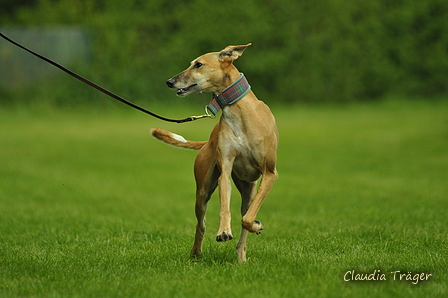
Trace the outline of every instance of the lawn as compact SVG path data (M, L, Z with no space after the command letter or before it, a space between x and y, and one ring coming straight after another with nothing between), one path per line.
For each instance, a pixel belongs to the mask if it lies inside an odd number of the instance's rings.
M93 111L48 110L44 111L0 109L0 297L350 297L447 297L448 290L448 102L387 101L380 104L355 104L342 107L318 106L273 107L281 134L278 161L279 178L257 217L266 225L263 234L248 236L248 263L238 264L234 249L237 239L224 243L214 241L218 227L219 206L216 193L209 206L203 259L195 260L189 258L195 228L193 163L196 152L172 148L150 137L150 127L164 127L195 141L207 138L216 120L206 119L184 124L165 123L124 107L119 110ZM185 108L175 110L159 107L157 112L179 118L200 113L201 109ZM239 234L239 196L233 192L232 203L234 237ZM359 281L363 276L371 280Z

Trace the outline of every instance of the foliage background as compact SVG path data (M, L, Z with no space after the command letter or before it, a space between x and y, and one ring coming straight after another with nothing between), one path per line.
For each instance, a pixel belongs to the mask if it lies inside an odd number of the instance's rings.
M175 96L164 85L165 80L184 69L193 58L205 52L218 51L228 45L252 42L254 46L235 64L246 74L258 96L270 104L274 102L327 102L342 103L354 101L376 100L391 96L435 98L446 97L448 92L448 2L444 0L404 1L317 0L313 1L271 0L252 0L219 2L200 0L167 1L115 0L0 0L0 24L3 28L13 26L80 26L89 32L91 44L91 56L87 63L70 66L76 71L110 89L134 101L145 100L151 95L151 100L165 101ZM58 104L66 104L72 100L92 102L93 91L82 87L72 79L59 75L49 80L40 81L30 88L20 91L26 100L44 100ZM17 91L3 88L0 92L0 104L5 104L17 95Z

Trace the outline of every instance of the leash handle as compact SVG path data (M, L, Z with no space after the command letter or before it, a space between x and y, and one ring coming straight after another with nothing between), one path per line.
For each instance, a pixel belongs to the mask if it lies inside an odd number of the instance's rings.
M161 120L169 122L181 123L188 122L207 117L211 117L209 115L195 116L188 117L183 119L172 119L161 116L152 112L129 101L117 95L93 82L81 76L61 65L54 61L31 50L9 38L0 32L0 36L11 43L24 50L39 58L56 67L75 78L92 87L117 100L127 105Z

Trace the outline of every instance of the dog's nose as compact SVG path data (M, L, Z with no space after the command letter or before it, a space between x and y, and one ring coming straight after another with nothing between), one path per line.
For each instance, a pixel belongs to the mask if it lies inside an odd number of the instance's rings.
M172 78L168 80L167 79L166 83L169 88L173 88L175 83L175 80Z

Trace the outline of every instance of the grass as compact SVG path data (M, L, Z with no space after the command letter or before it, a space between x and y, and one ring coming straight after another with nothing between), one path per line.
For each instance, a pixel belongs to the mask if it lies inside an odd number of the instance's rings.
M281 137L278 168L280 176L257 218L265 223L265 230L260 236L250 235L248 241L248 263L237 264L234 249L236 242L216 243L219 207L216 194L209 207L203 259L195 260L188 258L194 232L194 183L192 168L195 152L171 148L149 137L149 129L158 125L195 140L206 139L215 121L204 120L182 125L164 123L124 108L125 112L89 112L49 111L33 114L28 110L0 110L0 297L441 297L447 295L448 265L448 104L444 102L422 102L393 101L380 104L361 104L342 107L319 106L315 107L297 106L289 109L274 107ZM351 270L365 274L379 270L386 275L386 281L344 281L344 273ZM391 272L399 270L403 273L431 273L432 277L415 285L408 281L393 280ZM234 191L232 205L234 235L239 235L239 197ZM178 109L168 115L181 118L198 111Z

